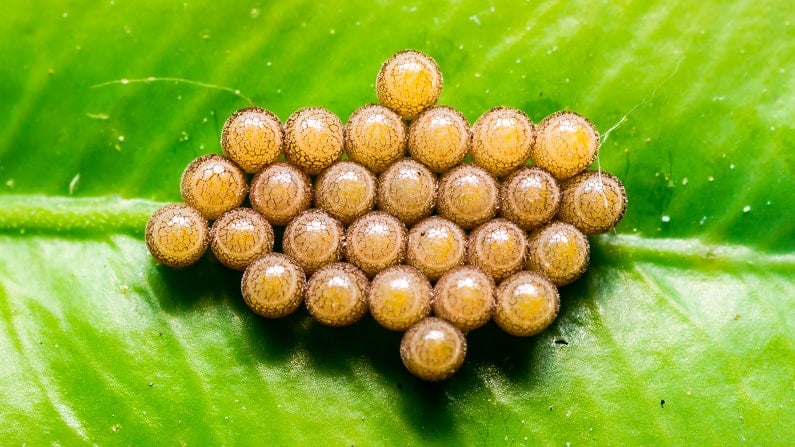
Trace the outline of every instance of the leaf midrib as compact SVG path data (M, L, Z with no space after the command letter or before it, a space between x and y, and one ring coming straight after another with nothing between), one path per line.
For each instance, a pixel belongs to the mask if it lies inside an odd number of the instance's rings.
M36 235L57 235L69 238L118 234L142 235L147 220L154 211L169 202L124 198L116 195L99 197L81 197L30 195L0 195L0 234L25 236ZM691 264L733 265L737 266L750 265L784 271L795 272L795 253L770 253L747 246L704 241L697 236L689 238L651 238L640 235L615 232L590 238L595 250L619 260L626 258L664 263Z

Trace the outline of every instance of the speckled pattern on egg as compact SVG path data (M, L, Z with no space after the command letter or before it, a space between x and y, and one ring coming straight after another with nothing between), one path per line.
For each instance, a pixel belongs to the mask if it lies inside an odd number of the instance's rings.
M516 171L502 181L500 188L500 201L499 212L501 216L510 220L526 231L532 230L552 220L555 216L560 205L561 195L560 188L553 176L543 169L536 167L526 167Z
M589 120L574 112L564 111L554 113L543 119L535 128L535 142L530 156L536 165L548 171L558 180L565 180L583 171L589 167L597 156L600 137L595 127Z
M222 131L221 146L225 155L233 161L247 173L255 173L276 160L282 152L283 138L284 137L281 122L277 116L271 112L260 107L247 107L234 112L226 121Z
M284 150L287 161L301 168L307 175L316 175L342 157L344 149L344 133L343 126L339 118L331 112L323 108L317 107L308 107L294 112L288 119L284 126L285 140Z
M305 299L306 306L310 314L316 321L327 326L336 327L344 326L354 323L363 317L367 310L368 279L360 270L351 264L340 262L335 262L322 267L311 276L308 282Z
M405 155L407 143L407 127L401 118L393 111L383 106L375 104L370 104L357 109L351 116L345 126L345 142L346 152L351 160L360 164L375 174L381 173L390 165Z
M454 326L441 318L427 317L405 332L400 344L400 354L404 365L412 374L426 381L441 381L453 375L462 366L467 350L466 337Z
M558 219L575 226L587 235L592 235L606 232L613 228L622 218L626 208L627 198L624 186L618 178L606 172L596 171L589 171L573 177L564 184L560 208L557 215Z
M376 80L376 92L380 103L393 110L406 120L413 120L423 110L436 103L442 90L443 84L442 74L436 62L424 53L414 50L407 50L396 53L382 65Z
M485 113L474 123L472 131L472 147L471 152L473 163L484 169L496 177L502 177L525 165L530 156L534 140L533 125L528 116L522 111L514 108L502 107L497 107Z
M542 273L557 286L569 284L581 276L587 268L590 256L590 247L587 237L575 227L569 224L553 221L553 222L537 230L530 235L528 242L529 255L527 265L528 269Z
M207 220L215 220L223 213L241 205L248 192L248 183L244 172L230 160L217 154L207 154L199 157L189 164L184 171L180 183L180 190L184 202L196 208Z
M211 249L217 260L230 269L243 270L253 261L263 255L272 251L274 246L274 234L271 225L261 214L250 208L236 208L221 215L213 224L211 228Z
M243 275L241 282L241 292L245 302L258 315L268 318L281 318L291 314L302 304L306 283L306 277L301 267L293 258L281 253L269 253L259 258L248 266Z
M315 207L322 209L341 221L344 225L348 225L354 220L374 208L377 192L377 182L375 176L364 167L354 162L342 161L334 164L322 172L315 181L314 195Z
M466 235L462 229L454 223L446 219L437 216L433 216L420 221L409 230L406 263L419 269L429 280L434 281L447 271L464 263L466 251Z
M439 215L455 223L465 230L472 229L494 217L497 211L499 200L499 187L493 176L483 169L471 164L462 164L447 172L440 178L437 200L437 211Z
M434 288L434 299L432 305L434 315L448 321L462 331L466 332L481 327L491 319L495 304L494 297L496 288L494 280L480 268L472 265L464 265L450 270L440 277Z
M434 172L443 173L460 164L470 150L471 140L470 127L465 117L457 110L448 106L434 106L422 112L411 124L408 131L408 147L411 157L425 165Z
M472 231L468 238L467 257L467 263L481 268L497 282L521 270L524 266L527 254L527 241L524 231L515 224L506 219L496 218L483 224Z
M535 272L521 271L504 280L497 289L496 296L496 306L494 316L495 323L507 333L517 336L530 336L538 334L551 325L557 316L560 304L560 297L557 287L543 276Z
M404 225L396 218L385 212L374 211L366 214L354 221L346 230L345 257L346 261L358 267L370 278L379 272L389 267L400 264L403 260L405 255L407 242L407 231Z
M397 265L384 270L375 276L370 285L368 300L370 312L373 317L381 326L394 331L404 331L429 315L431 311L432 288L429 281L422 272L415 268L407 265Z
M194 208L184 204L169 204L155 211L149 219L145 229L145 239L147 247L154 258L162 264L177 268L185 267L194 263L204 254L209 244L210 234L207 220Z
M301 212L307 210L311 205L313 197L312 183L309 177L295 166L287 163L275 163L268 166L255 175L251 183L249 195L252 208L261 214L273 225L285 226L296 216Z
M341 259L344 242L344 228L340 222L322 210L311 209L301 213L288 224L284 232L282 243L284 253L294 258L299 264L307 275L311 275L319 268L327 264Z
M377 204L378 209L390 213L409 227L421 219L429 216L433 210L437 196L438 182L436 177L425 165L407 157L392 164L378 179Z

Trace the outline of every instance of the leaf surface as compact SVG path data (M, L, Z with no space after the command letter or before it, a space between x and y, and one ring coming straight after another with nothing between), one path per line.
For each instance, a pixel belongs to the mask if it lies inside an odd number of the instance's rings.
M49 0L8 4L0 42L0 115L7 118L0 130L0 359L0 437L14 444L377 445L781 444L793 438L795 394L795 112L795 32L784 1L683 2L391 2L101 2ZM360 105L375 101L374 80L381 62L404 47L425 50L440 63L446 82L440 102L460 109L471 122L492 106L520 107L536 121L559 109L575 110L592 119L604 137L598 166L622 178L630 199L627 215L615 232L593 238L592 266L582 279L562 289L563 304L556 324L535 339L509 338L491 324L468 335L470 351L462 371L444 384L424 384L405 372L398 355L400 335L382 330L370 319L343 330L320 327L302 310L285 320L265 321L249 311L239 295L239 275L208 259L181 271L157 266L144 247L143 228L150 213L164 203L179 200L178 179L187 163L200 154L218 152L220 126L234 110L252 103L271 109L283 120L302 106L323 105L345 120Z

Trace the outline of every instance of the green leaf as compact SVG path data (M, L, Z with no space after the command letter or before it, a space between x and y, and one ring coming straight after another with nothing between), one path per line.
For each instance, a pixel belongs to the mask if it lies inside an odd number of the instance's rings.
M681 2L433 2L248 2L48 1L6 4L1 37L0 99L0 249L0 438L10 445L266 444L327 445L597 445L782 444L793 438L795 395L795 120L795 32L787 1ZM623 178L629 195L628 215L614 233L593 238L592 267L582 279L562 289L562 312L553 327L531 340L509 337L491 325L469 334L470 351L462 371L444 384L425 384L405 372L398 355L400 334L387 332L368 319L352 327L334 330L314 324L304 310L285 320L266 321L249 312L239 295L240 276L207 259L184 271L157 266L146 250L142 233L148 215L162 203L179 200L178 179L185 164L202 153L219 152L219 130L229 113L252 102L270 109L283 118L309 104L327 107L345 120L359 105L375 101L374 79L381 62L404 47L425 50L439 62L446 80L441 102L457 107L472 121L493 105L519 106L537 121L556 110L573 109L593 119L604 137L598 166Z

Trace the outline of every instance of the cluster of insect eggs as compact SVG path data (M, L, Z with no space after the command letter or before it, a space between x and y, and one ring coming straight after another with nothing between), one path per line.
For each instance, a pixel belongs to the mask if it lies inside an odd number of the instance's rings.
M182 268L199 260L208 248L221 264L242 272L241 289L244 301L257 314L267 318L287 317L303 303L312 317L326 326L342 326L354 323L368 313L387 330L404 331L400 355L408 370L424 380L444 380L462 365L466 351L465 333L492 321L515 336L531 336L543 331L556 318L560 301L557 287L575 281L586 269L589 259L588 235L606 232L616 226L626 208L626 194L620 181L608 173L587 171L597 154L599 134L588 120L572 112L557 112L535 125L521 110L499 106L483 114L472 126L452 107L435 105L442 88L442 76L435 61L423 53L409 50L397 53L382 65L375 85L380 104L365 105L354 112L345 125L333 112L315 106L294 112L283 125L276 115L260 107L247 107L232 114L223 127L221 144L224 155L204 155L191 162L182 175L180 189L184 203L168 205L154 212L146 227L146 246L161 264ZM274 251L274 226L284 227L280 253Z

